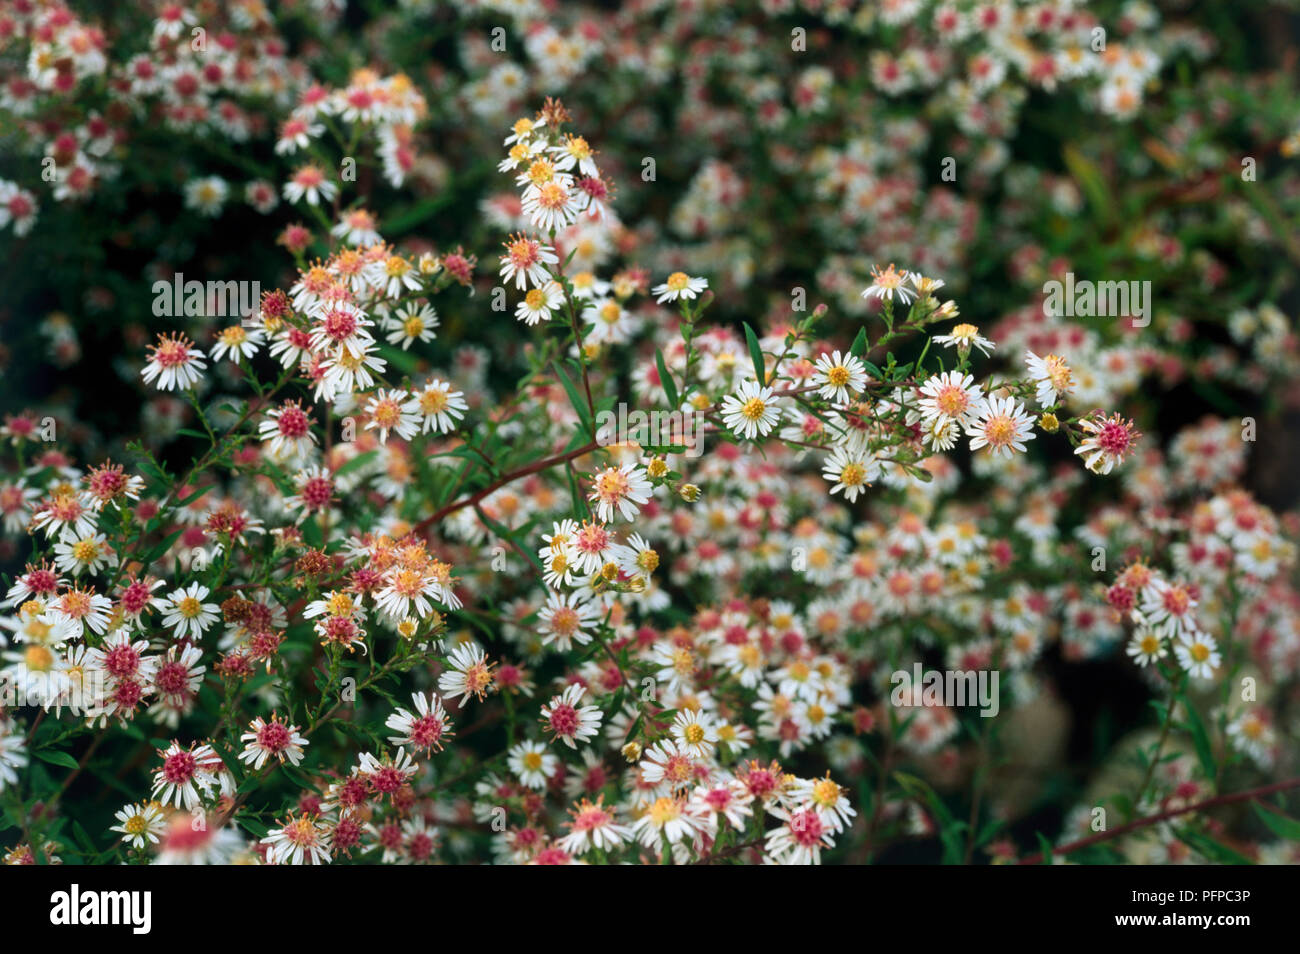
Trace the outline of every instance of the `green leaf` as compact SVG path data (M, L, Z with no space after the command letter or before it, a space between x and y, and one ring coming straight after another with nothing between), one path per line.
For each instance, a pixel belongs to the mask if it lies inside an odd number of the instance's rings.
M238 820L240 825L246 830L259 839L264 838L268 832L269 828L250 814L241 816Z
M1053 852L1053 847L1051 843L1043 834L1036 832L1035 834L1039 845L1041 856L1041 863L1048 865L1052 864Z
M1267 808L1259 802L1254 802L1253 807L1256 813L1267 827L1276 835L1286 840L1300 841L1300 822L1273 809Z
M83 851L83 860L88 864L93 863L99 855L99 852L85 829L79 821L74 820L72 826L74 836Z
M859 358L864 358L867 351L869 343L865 326L859 329L859 331L850 349L850 354ZM876 376L879 376L876 368Z
M1178 833L1179 839L1203 855L1208 859L1223 864L1246 865L1255 864L1252 860L1210 837L1200 832L1192 830L1185 830Z
M661 350L656 347L656 364L661 384L671 408L676 409L679 403L679 398L675 382L668 370Z
M582 423L585 431L588 435L594 437L595 433L590 411L585 401L575 384L563 367L557 362L555 366L557 375Z
M922 365L932 343L932 339L927 337L926 341L920 356L919 357L916 362L916 367L919 373L922 369L923 371Z
M765 363L760 345L756 334L750 325L746 322L744 328L749 351L757 380L760 385L765 385Z
M72 769L78 768L78 762L65 752L59 751L37 751L35 754L42 760L51 764L57 765Z
M146 565L155 561L172 546L172 545L182 534L185 530L181 529L175 531L169 535L160 543L147 552L141 561Z
M895 771L892 776L909 796L924 803L930 810L939 824L940 840L943 846L942 863L947 864L957 864L961 862L964 848L962 834L968 827L967 823L956 819L935 791L924 781L918 777Z
M377 457L379 452L376 449L359 454L348 461L338 468L334 475L336 478L344 476L367 466Z
M418 374L421 368L421 361L416 355L396 347L382 345L379 349L380 355L392 365L405 375L414 376Z
M639 713L637 717L629 729L625 739L625 743L635 740L636 736L643 726L644 718L644 713Z
M212 491L212 486L203 486L177 500L175 505L178 507L184 507L206 494ZM205 440L207 435L198 435L204 437Z
M1113 220L1114 211L1110 199L1111 191L1096 165L1086 158L1082 152L1073 145L1066 145L1063 150L1063 159L1072 176L1077 182L1102 220L1108 223Z
M573 512L575 516L590 515L590 508L586 499L582 494L573 470L569 467L566 471L573 507Z
M1207 778L1214 779L1218 773L1211 744L1207 731L1198 713L1186 697L1185 693L1180 691L1177 696L1188 716L1185 726L1191 736L1201 767Z
M320 526L314 517L305 521L301 526L302 539L310 546L318 549L323 547L324 541L323 534Z

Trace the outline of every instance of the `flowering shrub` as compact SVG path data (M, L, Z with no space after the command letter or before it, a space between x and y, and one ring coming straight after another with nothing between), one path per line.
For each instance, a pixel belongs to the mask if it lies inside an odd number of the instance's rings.
M1293 494L1276 470L1292 446L1283 412L1295 412L1294 217L1300 206L1293 76L1251 45L1265 22L1295 32L1284 3L1248 22L1168 3L948 2L564 5L507 3L159 2L101 14L89 5L13 0L0 12L1 226L9 281L1 491L5 582L0 685L0 838L9 861L106 863L1050 861L1296 861L1294 689L1300 658Z

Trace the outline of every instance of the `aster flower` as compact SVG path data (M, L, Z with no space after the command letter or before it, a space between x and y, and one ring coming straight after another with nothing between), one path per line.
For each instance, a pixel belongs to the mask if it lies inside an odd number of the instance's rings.
M507 760L508 766L522 784L529 788L540 790L545 788L550 778L554 776L559 767L559 759L553 754L549 752L544 744L539 742L520 742L509 750Z
M663 796L654 800L634 822L631 829L632 834L642 846L653 849L659 847L665 837L670 845L676 845L694 837L699 831L700 823L698 818L689 813L687 801L681 798Z
M279 722L277 715L273 714L269 722L257 716L250 724L249 730L239 737L247 744L239 756L240 760L248 764L255 771L262 769L268 759L275 758L282 764L287 760L296 767L303 758L303 747L309 743L296 726Z
M385 722L385 727L399 734L389 737L388 741L398 746L409 747L414 751L423 751L427 754L442 750L444 742L452 736L451 722L438 696L431 692L427 695L417 692L412 694L415 713L399 707Z
M153 796L163 805L171 803L192 812L210 792L217 782L216 774L210 768L211 764L220 761L214 750L208 744L193 744L183 749L177 741L173 741L167 749L157 751L163 763L154 773Z
M221 177L212 176L191 180L185 184L184 191L185 207L202 215L212 217L219 215L229 192L229 185Z
M542 636L543 645L553 645L558 652L568 652L574 644L585 645L591 641L592 636L588 629L594 626L600 618L602 612L595 603L585 601L577 591L563 594L553 592L548 595L546 604L538 611L538 630Z
M1088 433L1076 449L1075 453L1084 457L1085 466L1094 473L1107 474L1118 464L1122 464L1126 456L1132 452L1141 436L1131 420L1126 420L1117 413L1105 418L1099 414L1079 421L1079 426Z
M700 759L709 757L713 752L719 737L712 720L698 710L680 709L677 714L670 728L670 732L679 745L694 757Z
M562 693L553 697L541 710L541 722L554 739L564 742L569 748L577 748L577 743L586 742L598 734L602 716L601 710L597 707L580 705L586 693L586 687L572 682Z
M1189 584L1168 581L1161 578L1154 578L1144 590L1140 610L1143 621L1169 639L1196 632L1200 629L1193 613L1199 604Z
M1074 384L1071 370L1062 357L1054 354L1041 358L1032 351L1026 351L1025 362L1029 370L1031 382L1036 385L1036 398L1041 406L1046 408L1054 405L1073 390Z
M845 789L833 781L828 774L822 779L797 779L788 790L787 797L794 805L802 809L810 809L815 812L824 826L833 834L837 834L849 828L856 813L852 808Z
M598 795L594 803L585 798L569 811L573 818L568 824L569 834L558 840L557 845L572 855L580 856L593 848L602 851L611 851L632 839L632 831L628 826L616 823L614 810L604 807L603 795Z
M572 224L583 210L582 193L572 187L571 177L557 175L548 181L535 185L530 185L523 195L522 210L531 226L549 232L555 232Z
M414 393L422 420L421 432L428 434L431 430L443 435L456 429L468 407L462 391L456 390L446 381L436 377L430 379L425 385Z
M548 266L558 264L559 259L553 248L543 245L537 240L520 234L512 237L505 245L506 254L502 256L500 274L504 282L508 283L513 279L519 291L525 289L529 283L539 288L550 282L552 277Z
M230 359L237 362L242 358L249 359L253 357L263 342L263 333L257 329L238 324L229 326L218 333L214 344L210 350L210 356L215 361L229 355Z
M1010 457L1015 452L1024 452L1026 448L1024 442L1035 437L1032 431L1033 417L1027 414L1021 404L1012 397L999 398L990 396L980 408L976 420L965 429L971 438L971 449L976 450L986 446L994 456Z
M543 321L550 321L554 313L564 302L564 291L558 282L548 281L544 285L530 289L517 307L515 315L518 320L523 321L531 327Z
M908 271L896 271L895 266L891 263L883 272L873 265L871 272L873 279L872 284L862 291L861 297L869 299L875 298L891 302L896 296L903 304L911 303L915 296L914 290L907 288Z
M419 434L421 426L420 402L407 391L396 389L386 391L380 388L370 399L365 409L368 420L365 426L367 430L378 429L381 443L386 442L391 430L404 440L409 440Z
M625 464L620 467L610 467L597 473L592 479L593 490L587 499L596 504L596 514L599 519L606 522L614 521L616 512L626 520L634 520L641 506L647 503L653 488L643 467L633 464Z
M200 382L206 362L201 351L194 347L191 341L183 334L164 335L159 333L156 345L150 347L151 355L141 374L146 383L153 384L160 390L185 390Z
M648 786L662 786L674 790L684 789L695 781L695 757L689 748L672 738L662 740L646 750L639 765L641 776Z
M721 409L725 425L739 436L749 439L768 435L782 420L782 409L778 404L771 388L760 385L752 379L742 383L734 395L729 395L724 399Z
M939 335L932 338L933 342L948 347L955 347L960 355L964 357L974 348L978 350L985 355L989 355L995 346L992 341L981 336L978 329L974 324L962 323L953 327L948 335Z
M54 546L55 564L59 569L69 573L74 577L84 572L94 574L104 567L117 566L117 557L108 543L106 536L101 533L78 538L70 535Z
M1144 667L1159 660L1167 655L1167 647L1163 638L1156 632L1150 628L1142 627L1135 631L1126 648L1126 652L1138 666Z
M448 668L439 676L438 691L449 697L458 696L461 706L473 694L481 702L493 685L494 675L491 671L494 665L486 662L486 655L482 648L471 642L453 648L448 658Z
M331 234L352 246L368 246L380 243L382 239L378 231L375 216L365 208L355 208L342 213L340 219L331 229Z
M656 296L656 302L660 304L681 299L688 300L694 299L707 289L708 283L706 279L698 277L692 277L682 272L674 272L668 276L665 282L652 288L650 293Z
M1207 634L1189 631L1182 634L1174 644L1174 652L1180 666L1194 678L1203 679L1210 679L1223 662L1215 640Z
M403 350L407 350L415 341L426 342L436 337L435 329L439 326L439 320L435 310L426 301L418 304L413 303L404 305L393 315L386 318L383 323L384 328L389 331L387 339L390 344L400 345Z
M279 828L273 829L260 841L267 846L267 861L272 864L329 864L332 856L331 838L333 830L315 815L305 814L295 816L291 814Z
M821 864L821 849L833 847L834 843L830 830L817 811L809 807L791 811L777 807L770 810L773 815L784 820L780 826L767 832L765 850L769 858L781 864Z
M199 640L210 626L219 619L219 608L217 604L202 602L210 593L208 588L200 583L194 582L187 587L177 589L167 597L162 607L162 626L172 629L176 638Z
M880 467L875 459L838 445L827 458L823 466L823 476L833 484L830 493L834 494L843 491L844 497L850 503L855 502L857 498L880 474Z
M924 422L950 421L961 427L969 426L977 418L985 400L983 393L975 383L972 375L954 371L948 371L928 377L920 388L921 398L917 405Z
M157 844L167 828L166 815L161 806L154 802L145 802L125 806L114 813L118 824L110 827L109 831L115 831L123 834L121 840L135 849L142 849L151 844Z
M327 179L326 174L319 166L313 163L309 163L298 168L284 185L283 194L286 201L295 204L305 199L311 205L318 205L322 200L327 202L332 201L337 191L336 185Z
M864 363L852 354L845 356L837 349L832 355L824 353L819 357L812 383L820 386L817 394L826 399L844 402L850 399L851 395L860 394L865 387L868 377Z

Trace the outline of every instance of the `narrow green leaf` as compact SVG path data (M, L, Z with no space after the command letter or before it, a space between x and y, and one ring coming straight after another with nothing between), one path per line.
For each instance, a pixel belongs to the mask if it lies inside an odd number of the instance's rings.
M72 769L78 768L78 762L65 752L59 751L37 751L35 754L42 760L48 763Z
M1300 822L1271 808L1267 808L1259 802L1254 802L1253 807L1256 813L1267 827L1276 835L1287 840L1300 841Z
M1178 833L1178 838L1211 861L1223 864L1244 865L1251 865L1255 863L1249 858L1208 836L1200 832L1192 830L1185 830Z
M379 452L376 449L359 454L339 467L333 476L341 477L354 472L367 466L377 458Z
M661 350L656 347L656 363L661 385L671 408L676 409L679 403L677 388L672 376L668 370Z
M1195 708L1186 697L1185 693L1179 692L1178 697L1182 703L1187 716L1186 728L1191 736L1202 769L1206 776L1211 779L1215 778L1217 774L1217 769L1211 744L1205 726Z
M766 385L765 372L765 363L758 339L752 327L746 322L744 328L750 354L757 380L760 385Z
M1051 843L1043 834L1036 832L1035 834L1039 845L1041 856L1041 863L1047 865L1052 864L1053 851L1053 847Z
M585 432L590 436L594 436L594 430L590 412L585 400L582 396L575 384L563 367L557 362L555 366L558 377L584 427Z
M865 326L859 329L859 331L851 347L850 352L854 357L864 358L868 348L869 343Z

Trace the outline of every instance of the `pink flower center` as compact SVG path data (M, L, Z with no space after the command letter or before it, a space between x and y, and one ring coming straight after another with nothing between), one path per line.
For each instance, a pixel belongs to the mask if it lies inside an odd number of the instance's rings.
M571 704L563 703L552 709L549 720L550 729L558 735L568 737L573 736L579 727L580 721L576 710Z
M167 756L164 762L163 775L170 784L182 785L190 781L194 776L197 766L197 761L190 752L178 752Z

